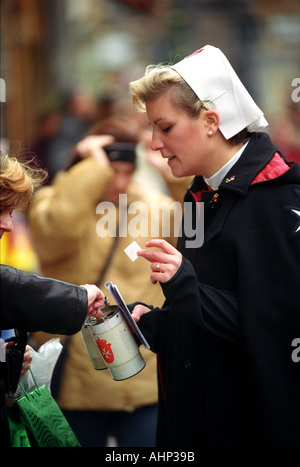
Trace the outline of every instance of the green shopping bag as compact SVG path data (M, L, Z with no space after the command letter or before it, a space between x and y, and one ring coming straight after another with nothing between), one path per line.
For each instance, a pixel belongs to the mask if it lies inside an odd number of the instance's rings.
M14 406L8 408L8 419L10 432L11 444L12 447L30 447L30 443L26 429L23 423L20 418L20 415L17 404L12 405Z
M59 407L46 387L46 386L37 387L28 394L22 386L25 395L20 397L15 401L17 405L20 416L20 421L25 426L31 446L46 447L81 447L74 433Z

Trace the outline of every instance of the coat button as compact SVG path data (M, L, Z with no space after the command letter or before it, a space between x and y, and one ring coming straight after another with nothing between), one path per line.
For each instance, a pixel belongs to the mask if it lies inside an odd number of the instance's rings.
M186 369L190 369L191 367L191 361L190 360L186 360L185 363L185 367Z

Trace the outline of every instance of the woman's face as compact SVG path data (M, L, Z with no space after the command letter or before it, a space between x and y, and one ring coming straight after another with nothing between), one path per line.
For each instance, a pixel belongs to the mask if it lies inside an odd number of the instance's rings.
M169 93L166 93L154 99L148 100L146 104L146 110L149 123L152 128L152 150L160 150L163 158L167 159L172 172L175 177L181 177L193 175L205 175L209 170L208 148L209 142L207 135L207 128L204 110L197 118L191 118L181 109L172 103Z
M129 162L119 161L114 161L110 163L110 165L114 172L114 176L108 185L105 192L104 197L105 200L114 203L119 203L119 194L125 194L133 178L135 170L135 165Z
M11 232L13 229L12 212L10 211L4 211L0 210L0 239L1 239L5 232Z

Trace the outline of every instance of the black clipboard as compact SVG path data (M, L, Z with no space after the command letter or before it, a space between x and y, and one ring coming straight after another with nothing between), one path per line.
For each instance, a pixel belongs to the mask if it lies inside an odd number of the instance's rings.
M151 349L149 344L141 332L136 323L132 317L130 312L127 306L122 297L117 285L116 285L109 281L105 282L105 286L109 291L119 307L120 311L123 313L125 319L141 343L147 349Z

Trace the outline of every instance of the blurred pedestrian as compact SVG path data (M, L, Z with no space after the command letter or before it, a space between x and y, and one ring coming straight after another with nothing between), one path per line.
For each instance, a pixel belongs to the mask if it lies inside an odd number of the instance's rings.
M98 105L93 95L87 90L79 88L69 93L65 98L66 102L60 118L59 127L53 135L53 136L47 139L47 144L43 146L45 152L43 156L46 160L46 165L49 175L48 181L51 182L56 173L63 169L69 159L71 150L75 144L81 140L97 117L98 109Z

